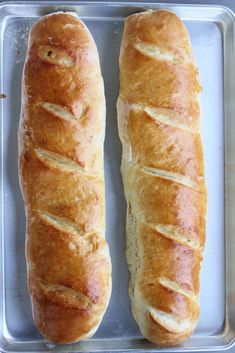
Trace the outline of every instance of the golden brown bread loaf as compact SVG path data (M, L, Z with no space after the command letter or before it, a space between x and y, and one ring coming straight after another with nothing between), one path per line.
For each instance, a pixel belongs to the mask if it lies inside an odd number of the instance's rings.
M20 181L25 203L27 223L26 249L28 273L28 282L34 318L36 325L43 336L56 343L65 343L77 341L89 337L96 331L108 304L111 290L111 267L108 247L105 238L105 211L103 157L103 146L105 126L105 99L97 49L89 31L79 19L68 13L56 13L44 17L37 21L30 32L27 56L23 75L21 119L19 129L19 169Z
M199 314L199 275L205 238L205 221L207 197L204 176L203 153L200 132L200 111L199 96L201 88L198 78L198 72L193 56L189 38L186 28L177 16L169 11L160 10L144 12L132 15L126 19L120 55L120 93L117 106L118 114L119 133L123 146L122 170L127 207L127 259L131 274L131 280L129 289L134 317L143 335L151 341L160 345L176 345L186 340L194 330Z

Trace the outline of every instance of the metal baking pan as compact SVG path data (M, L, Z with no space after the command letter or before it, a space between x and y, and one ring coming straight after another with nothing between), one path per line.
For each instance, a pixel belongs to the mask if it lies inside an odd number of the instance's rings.
M127 15L151 8L165 8L175 11L185 23L189 31L194 51L199 67L203 89L202 98L202 130L205 155L206 178L209 196L207 227L207 239L201 275L201 315L195 332L190 340L179 348L161 349L162 352L183 351L209 351L230 349L235 343L235 218L233 214L235 207L235 163L233 157L235 150L235 78L234 15L229 9L217 6L179 5L150 3L66 2L61 1L43 2L34 2L27 1L2 3L0 7L0 47L1 93L7 96L0 100L1 108L1 212L0 325L0 352L44 352L125 351L129 350L157 352L158 348L141 337L130 311L130 303L127 290L129 278L129 274L124 254L125 246L125 203L120 171L121 146L118 136L116 110L115 106L119 88L118 71L118 59L124 19ZM25 226L24 208L18 182L17 161L17 131L20 112L21 78L29 29L36 18L57 10L76 11L85 22L93 35L98 47L105 84L107 107L107 122L105 146L105 164L107 219L107 239L110 246L113 268L113 290L110 304L99 330L92 339L77 344L56 346L47 342L40 336L33 323L26 281L26 270L24 250Z

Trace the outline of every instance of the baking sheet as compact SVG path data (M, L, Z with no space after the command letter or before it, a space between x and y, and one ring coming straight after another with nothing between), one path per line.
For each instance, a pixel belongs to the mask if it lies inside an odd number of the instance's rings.
M235 176L235 169L232 160L234 126L232 119L234 111L231 92L235 92L232 80L234 76L234 16L229 10L220 7L147 4L139 3L68 3L62 2L27 2L4 4L0 5L1 63L1 93L6 94L6 98L1 100L1 163L2 231L2 259L1 278L3 291L0 324L0 351L59 351L136 350L156 350L156 347L142 338L130 312L130 303L127 290L129 278L129 274L125 258L125 214L126 208L120 171L121 145L118 136L116 110L116 101L118 94L118 58L125 16L144 9L161 7L173 10L184 20L189 31L200 74L203 89L202 98L202 130L205 158L206 179L208 195L207 239L201 275L201 292L200 296L201 314L194 336L179 350L210 350L227 348L232 345L235 335L234 331L235 323L230 319L235 302L234 286L235 266L233 251L235 239L229 238L235 228L232 219L231 207L235 206L233 194L235 190L232 180ZM41 338L33 323L26 281L26 269L24 251L25 223L24 208L17 177L17 132L20 110L20 100L21 78L29 28L37 17L58 10L75 11L81 16L93 35L99 51L105 86L107 109L107 120L105 146L105 166L107 239L110 247L113 269L113 290L110 304L98 331L91 340L68 346L56 346L49 344ZM225 185L228 191L229 207L224 218L225 201ZM232 240L227 250L225 247L225 224L228 232L227 239ZM170 351L180 349L171 347Z

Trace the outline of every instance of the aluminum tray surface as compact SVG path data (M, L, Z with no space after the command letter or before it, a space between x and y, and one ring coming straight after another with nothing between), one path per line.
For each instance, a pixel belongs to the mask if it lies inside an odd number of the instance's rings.
M118 73L118 59L124 19L127 15L151 8L167 8L176 12L185 23L189 31L200 74L203 89L202 98L202 130L205 158L206 178L209 198L208 203L207 238L201 275L201 292L200 296L201 314L196 330L191 339L179 348L161 349L162 352L171 351L194 351L227 349L232 346L235 338L235 240L233 236L235 221L232 212L235 202L235 166L232 156L235 146L233 138L235 131L233 95L235 91L234 76L234 15L228 9L220 7L135 3L68 3L60 1L54 2L1 3L0 8L0 31L1 39L0 48L1 92L7 96L1 100L1 243L0 340L0 350L8 352L87 351L134 350L157 351L157 347L142 338L131 315L128 289L129 274L125 258L125 214L126 208L120 171L121 145L118 137L116 107L119 86ZM24 207L18 181L17 160L17 131L20 113L21 79L29 29L37 17L50 13L57 10L76 11L91 31L98 47L105 84L107 107L107 122L105 146L105 160L107 239L110 246L113 268L113 291L109 307L97 333L92 339L76 344L64 346L57 346L47 343L39 334L33 323L26 279L26 268L24 251L25 231L25 222Z

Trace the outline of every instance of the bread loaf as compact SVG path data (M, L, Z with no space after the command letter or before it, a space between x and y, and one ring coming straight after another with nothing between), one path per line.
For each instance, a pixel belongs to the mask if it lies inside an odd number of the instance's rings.
M96 331L108 304L111 290L111 267L108 247L105 238L105 207L104 188L103 147L105 127L105 105L104 90L97 49L89 31L82 22L72 14L59 12L46 16L38 20L31 30L29 37L27 56L24 69L22 91L22 109L18 136L19 142L19 177L25 203L27 223L26 249L28 276L28 283L31 299L34 319L37 327L44 337L56 343L66 343L73 342L89 337Z
M207 197L204 176L204 167L202 145L200 133L200 108L199 97L201 88L187 30L181 21L174 13L162 10L144 12L132 15L126 19L120 54L120 93L117 105L119 132L123 147L122 171L127 207L127 260L131 274L129 291L131 299L133 315L144 337L157 344L170 346L178 344L186 340L194 330L199 314L199 275L205 239Z

